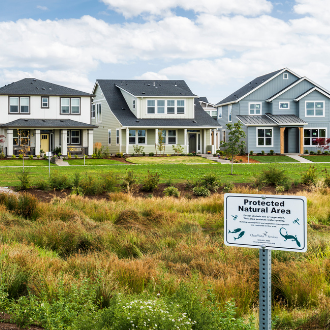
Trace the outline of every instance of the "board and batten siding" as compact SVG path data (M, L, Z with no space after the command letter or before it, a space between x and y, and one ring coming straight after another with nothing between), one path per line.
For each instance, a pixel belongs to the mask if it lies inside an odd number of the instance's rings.
M94 129L93 141L94 143L99 142L105 147L108 147L109 152L114 154L119 152L119 145L116 144L116 130L122 126L111 110L103 94L99 85L98 84L94 92L95 96L93 101L93 105L94 104L100 103L102 111L102 122L97 122L95 118L91 120L91 124L98 126L98 128ZM111 143L109 146L108 139L108 130L111 129ZM95 113L98 111L95 109ZM125 141L123 138L123 142Z

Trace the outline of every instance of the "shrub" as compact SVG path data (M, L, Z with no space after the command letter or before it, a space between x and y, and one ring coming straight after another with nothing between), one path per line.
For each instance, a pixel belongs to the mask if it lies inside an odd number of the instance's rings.
M317 169L314 166L310 166L306 173L302 174L301 179L301 183L309 186L314 185L316 184L318 177L317 172L316 174Z
M21 190L25 190L29 188L30 188L31 184L30 176L29 172L23 171L18 175L18 178L20 182L19 189Z
M252 157L254 153L251 149L249 153Z
M40 155L37 155L37 159L40 159Z
M165 189L164 190L164 195L167 196L179 197L180 196L180 192L179 192L178 188L171 186L170 186Z
M176 154L180 154L184 151L184 147L179 144L178 145L174 146L176 145L172 145L172 148L175 153Z
M133 147L134 153L138 154L142 154L142 153L144 150L144 146L142 145L133 145Z
M100 179L98 180L101 180L102 184L103 191L108 192L114 192L117 190L118 180L116 176L112 173L108 173L103 175L102 175Z
M38 179L35 185L34 183L34 185L37 189L44 190L48 190L50 188L49 183L48 181L42 179Z
M270 155L274 155L274 150L270 150L269 153Z
M309 154L311 155L315 155L315 152L314 151L310 151Z
M14 155L13 154L11 158L13 159L16 159L16 156Z
M317 154L319 155L323 153L322 152L321 150L317 150Z
M210 196L210 190L202 186L197 186L193 188L193 192L195 196L206 197Z
M151 151L149 154L150 157L153 157L154 155L153 151L152 153Z
M116 157L121 158L123 157L123 153L122 152L120 153L116 153Z
M29 155L29 159L32 160L33 160L33 155Z
M324 155L329 155L330 153L327 149L325 152L324 150Z
M0 159L4 159L5 157L5 155L3 151L1 151L0 155Z
M103 189L102 184L98 179L90 175L87 175L87 176L81 179L79 183L79 187L84 195L97 195L103 193Z
M54 171L51 175L49 181L50 188L58 190L62 190L64 189L71 188L71 183L67 175L63 174L58 173L60 172Z
M159 174L157 173L150 173L148 170L148 174L145 178L142 184L142 190L144 191L151 192L155 190L158 186L160 178Z
M284 170L279 169L274 166L273 166L266 170L263 170L257 177L255 182L257 186L284 186L288 188L289 188L290 184L290 180Z
M214 174L207 174L209 175L204 175L197 184L199 186L201 186L207 188L208 190L215 191L219 188L220 184L220 183L216 175Z
M225 193L229 193L234 187L234 184L230 183L226 183L228 184L224 185L223 190Z
M263 149L261 152L261 155L265 155L265 151Z
M310 152L307 150L308 149L304 150L304 154L308 154Z
M19 159L23 159L23 154L21 152L18 157Z
M67 156L69 160L72 158L71 153L67 153L69 154Z
M75 159L78 159L78 155L74 155ZM101 157L96 157L99 158Z
M126 174L121 185L121 186L125 192L130 193L132 193L137 187L137 179L133 171L130 171L126 170Z
M80 173L76 172L75 174L74 172L73 187L79 188L77 187L79 187L80 179Z

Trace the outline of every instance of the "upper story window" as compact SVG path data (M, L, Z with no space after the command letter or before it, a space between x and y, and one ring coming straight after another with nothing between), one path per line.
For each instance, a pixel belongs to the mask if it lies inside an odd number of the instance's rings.
M102 121L102 108L100 103L95 106L97 106L96 113L96 119L98 123L101 123Z
M228 105L228 122L232 122L232 105Z
M61 98L61 114L80 114L80 98Z
M150 114L156 114L154 113L161 114L184 114L185 112L185 100L147 100L147 113Z
M218 117L221 118L222 118L222 107L218 107Z
M29 102L29 97L9 97L9 113L13 114L18 113L25 114L23 113L28 114L30 113Z
M91 111L91 118L94 119L95 119L95 106L96 108L95 104L92 104Z
M116 129L116 144L119 145L120 141L119 129Z
M283 79L288 79L289 75L288 77L288 73L283 73Z
M132 108L135 109L136 107L136 100L133 100L132 103Z
M316 102L310 101L306 101L305 104L305 113L306 117L324 117L324 113L325 103L324 101L314 101Z
M108 129L108 144L111 145L111 129Z
M252 115L259 115L261 114L262 104L261 102L254 102L252 103L253 102L249 103L249 114Z
M155 112L155 100L148 100L147 103L147 113L150 114L154 114Z
M47 96L42 96L41 99L41 107L44 108L49 108L49 97Z
M290 103L288 102L279 102L279 109L290 109Z
M217 119L217 110L205 110L205 112L209 114L212 118Z

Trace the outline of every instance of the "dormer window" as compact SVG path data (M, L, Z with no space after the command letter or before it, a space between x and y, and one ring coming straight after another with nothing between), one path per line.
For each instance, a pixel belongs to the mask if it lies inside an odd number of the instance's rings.
M173 115L178 114L184 114L185 112L185 100L147 100L147 114L169 114Z
M173 100L167 100L167 114L174 114L175 112L175 101Z
M184 100L177 100L177 114L184 114Z
M288 79L288 73L283 73L283 79Z
M132 104L132 108L135 109L136 107L136 100L133 100Z
M165 112L165 100L157 100L157 113L159 113L164 114Z
M147 113L150 114L154 114L155 112L155 100L148 100L147 103Z

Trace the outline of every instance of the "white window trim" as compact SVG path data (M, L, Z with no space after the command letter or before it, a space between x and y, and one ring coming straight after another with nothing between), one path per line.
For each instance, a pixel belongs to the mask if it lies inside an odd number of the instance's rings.
M248 105L248 109L249 115L253 116L254 115L262 115L262 102L249 102ZM253 104L259 104L260 106L260 114L251 114L250 111L250 105Z
M279 102L279 109L282 110L286 110L290 109L290 102ZM281 108L280 105L283 104L288 104L288 108Z
M222 142L226 143L226 130L222 130L222 134L221 139Z
M96 122L98 123L102 123L102 105L101 103L97 103L96 106ZM100 106L101 114L99 117L98 106L99 104Z
M135 109L136 107L136 100L134 100L136 99L132 100L132 108Z
M146 104L146 111L147 115L152 115L157 114L157 99L147 99ZM148 108L150 107L151 108L153 107L154 108L154 112L148 112ZM150 101L154 101L154 106L149 106L148 103Z
M320 118L325 117L325 101L310 101L306 100L305 103L305 117L313 117ZM315 113L315 103L318 103L316 102L323 103L323 115L321 116L316 116ZM314 115L310 116L312 115L307 115L307 102L313 102L314 104Z
M273 147L274 143L274 132L273 127L262 127L258 126L260 127L256 127L256 147L261 148L268 148ZM262 129L266 130L267 129L271 129L272 131L272 144L270 145L258 145L258 129ZM264 138L265 140L265 137Z
M129 145L147 145L147 129L139 129L135 130L133 129L128 131L135 131L135 142L133 143L129 143ZM138 143L138 131L141 131L139 130L143 131L141 130L145 131L145 143Z
M92 104L91 113L91 119L95 119L96 117L96 104ZM93 115L94 113L94 117Z
M232 122L232 105L230 105L232 104L228 105L228 122Z
M222 118L222 107L218 107L218 118Z
M80 145L81 139L81 131L79 130L70 130L70 144L73 145L73 144L76 145ZM79 142L77 143L73 143L72 141L72 137L73 139L72 132L74 131L78 131L79 133ZM77 136L73 137L75 138L77 138Z
M30 114L30 97L28 96L9 96L9 105L8 114ZM13 98L17 98L18 100L18 111L16 112L11 112L10 109L10 100ZM27 98L28 100L28 112L22 112L21 109L21 98Z
M63 115L81 115L81 98L79 97L61 97L60 100L60 114ZM79 101L79 112L77 113L73 113L72 110L72 99L78 99ZM63 113L62 108L62 100L65 99L69 99L69 112L67 113Z
M116 129L116 145L119 145L120 143L120 134L119 129Z
M160 131L164 131L166 132L165 135L165 143L163 144L168 145L176 145L178 140L178 130L176 129L164 129ZM169 130L174 131L176 132L175 141L175 143L168 143L168 137L169 139L168 132Z
M147 99L146 102L146 115L185 115L186 113L186 103L187 105L186 99ZM162 100L165 102L164 109L164 113L158 113L158 108L157 101L160 101L158 100ZM167 101L174 101L174 113L168 113L167 108L168 108L167 103ZM155 103L155 107L154 105L155 111L154 113L149 113L148 110L148 101L154 101ZM177 107L178 109L177 102L178 101L184 101L184 107L183 105L184 111L183 113L177 113Z
M283 79L287 80L289 78L289 74L286 72L284 73L283 74Z
M111 141L112 143L111 138L112 138L111 135L111 129L108 129L108 145L111 145Z
M41 96L41 108L49 108L49 96ZM44 105L43 99L47 99L47 105Z
M303 132L304 135L304 130L307 129L311 129L309 130L315 129L319 129L317 130L324 129L325 129L325 140L327 137L327 128L325 127L304 127ZM314 148L318 146L316 145L305 145L304 143L304 147L309 148ZM303 136L304 142L305 140L305 136ZM308 138L311 139L312 139L312 137Z

